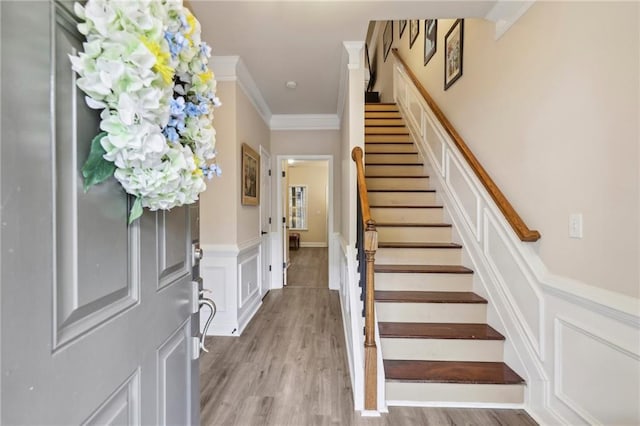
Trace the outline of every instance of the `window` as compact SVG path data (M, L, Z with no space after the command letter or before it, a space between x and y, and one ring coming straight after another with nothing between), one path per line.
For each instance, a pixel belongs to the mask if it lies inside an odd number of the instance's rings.
M303 230L307 229L307 185L295 185L289 187L289 225L290 229Z

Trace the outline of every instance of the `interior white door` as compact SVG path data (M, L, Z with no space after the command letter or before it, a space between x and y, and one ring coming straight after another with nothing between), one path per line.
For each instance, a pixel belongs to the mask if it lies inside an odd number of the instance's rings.
M83 37L77 31L71 3L52 1L1 1L0 5L2 52L0 159L1 163L1 357L1 423L9 425L132 424L177 425L198 424L198 351L193 331L199 329L189 301L192 293L191 220L188 206L158 213L146 212L134 225L126 225L130 199L113 179L83 192L80 169L88 153L89 143L98 131L98 113L87 108L77 85L67 56L82 48Z
M271 235L272 213L271 203L272 201L272 186L271 157L268 151L264 150L261 145L260 149L261 163L261 192L260 201L261 223L261 266L262 270L260 292L262 298L270 289L271 287L272 266L271 255Z

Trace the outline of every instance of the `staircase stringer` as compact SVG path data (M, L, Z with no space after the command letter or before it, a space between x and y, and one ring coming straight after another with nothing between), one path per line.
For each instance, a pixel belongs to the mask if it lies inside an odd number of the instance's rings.
M533 393L546 396L553 393L543 364L544 344L545 338L543 334L539 339L539 345L534 345L529 337L531 332L514 300L505 289L507 285L501 280L484 252L484 247L479 244L477 233L470 227L468 219L456 200L456 196L443 175L443 170L434 166L438 161L434 153L423 140L416 126L401 98L397 102L399 112L405 121L408 130L424 162L425 172L431 177L430 184L436 191L438 199L445 208L445 216L453 225L453 240L463 245L465 249L462 264L474 270L473 287L475 292L489 300L487 316L487 321L506 337L504 351L505 362L509 364L526 380L527 386L525 390L525 408L527 408ZM425 120L431 120L440 139L446 138L444 129L437 125L431 117L425 116ZM547 413L555 422L565 422L554 412ZM544 313L540 312L540 330L544 334ZM485 201L491 199L488 193L482 193ZM447 167L447 159L442 158L443 167ZM502 226L510 229L505 219ZM537 289L537 297L543 298ZM540 413L529 412L534 416ZM465 166L461 160L455 159L460 163ZM469 176L471 171L467 170ZM517 244L513 238L508 236ZM482 228L486 228L484 223Z

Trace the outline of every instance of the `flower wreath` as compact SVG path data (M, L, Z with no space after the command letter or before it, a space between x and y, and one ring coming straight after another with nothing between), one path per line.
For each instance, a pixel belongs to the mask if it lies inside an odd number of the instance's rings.
M93 139L89 155L82 169L85 191L113 175L127 192L135 197L129 216L129 223L141 216L144 207L153 211L193 203L206 188L204 179L221 174L218 165L206 163L215 157L215 130L212 124L214 107L221 105L215 94L216 82L207 64L212 50L201 38L201 25L180 0L88 0L84 7L75 3L75 12L82 22L77 28L88 40L83 44L84 52L70 57L73 70L79 74L77 85L86 95L88 107L102 109L100 128L102 132Z

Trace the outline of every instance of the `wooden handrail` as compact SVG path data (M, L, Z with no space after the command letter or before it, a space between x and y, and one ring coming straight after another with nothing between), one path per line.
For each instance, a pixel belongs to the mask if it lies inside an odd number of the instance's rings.
M358 188L358 196L360 200L364 230L364 241L360 241L364 249L366 263L365 292L365 341L364 345L365 353L365 410L377 410L377 349L375 341L375 312L374 308L375 300L374 268L375 256L378 246L378 239L375 221L371 218L363 161L363 150L359 147L355 147L352 151L352 158L356 164Z
M366 225L371 219L370 208L368 200L368 195L366 185L366 181L364 173L364 163L363 159L364 155L362 149L359 147L354 147L351 155L353 160L356 164L357 175L358 191L358 196L360 197L363 217L363 221Z
M395 47L392 51L396 59L403 67L406 73L416 87L456 146L469 165L486 189L502 213L521 241L530 242L537 241L541 236L537 230L531 230L525 223L505 196L492 179L436 103L419 81L415 75L400 55Z

